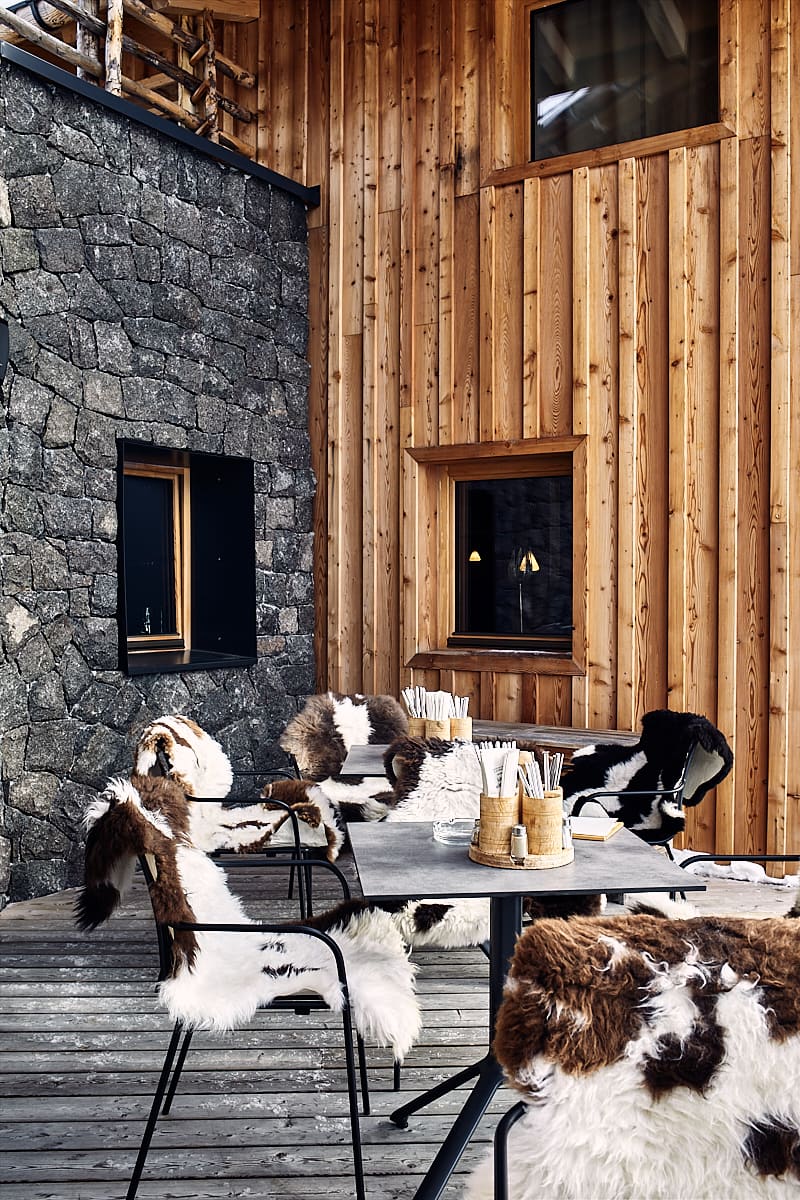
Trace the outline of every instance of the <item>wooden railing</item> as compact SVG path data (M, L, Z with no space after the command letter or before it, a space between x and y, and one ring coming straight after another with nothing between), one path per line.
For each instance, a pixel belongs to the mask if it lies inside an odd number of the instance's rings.
M0 9L0 38L5 25L17 35L13 40L27 42L75 70L78 76L96 82L113 95L127 96L195 132L251 158L254 154L253 147L222 124L221 114L228 114L234 122L246 125L257 119L250 109L220 91L219 75L224 75L241 88L255 89L256 76L220 52L216 43L213 11L207 10L173 20L163 12L169 0L54 0L12 10ZM126 15L158 36L158 44L172 47L173 58L144 44L123 29ZM145 63L156 72L137 81L123 71L124 54ZM176 99L172 99L161 92L177 84ZM65 38L75 30L74 46Z

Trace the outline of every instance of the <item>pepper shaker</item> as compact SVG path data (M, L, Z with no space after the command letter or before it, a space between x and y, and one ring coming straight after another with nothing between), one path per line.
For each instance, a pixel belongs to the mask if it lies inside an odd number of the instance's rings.
M522 824L517 824L512 827L510 849L510 854L512 861L516 864L523 864L528 852L528 839L526 826Z

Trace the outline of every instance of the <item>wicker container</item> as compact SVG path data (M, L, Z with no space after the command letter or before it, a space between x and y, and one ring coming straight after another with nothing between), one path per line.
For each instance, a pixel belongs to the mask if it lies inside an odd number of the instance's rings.
M459 740L472 741L472 717L460 717L458 718L450 718L450 738L453 740Z
M424 737L426 722L424 718L410 717L408 719L408 735L414 737Z
M439 720L425 719L424 725L426 738L437 738L445 740L449 740L451 736L450 727L450 718Z
M511 828L519 822L519 800L517 795L510 797L496 797L480 794L480 822L479 847L482 852L492 855L510 855Z
M561 853L562 847L563 797L562 788L545 792L543 799L525 795L522 799L522 818L528 833L528 855L548 855Z

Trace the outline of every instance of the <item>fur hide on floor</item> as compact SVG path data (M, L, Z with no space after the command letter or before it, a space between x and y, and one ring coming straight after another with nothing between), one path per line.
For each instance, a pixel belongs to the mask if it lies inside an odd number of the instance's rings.
M389 743L408 730L407 718L398 701L393 696L356 694L351 696L330 692L310 697L301 711L288 724L280 739L280 746L293 757L303 778L320 781L337 776L348 751L354 745Z
M681 921L641 916L536 922L519 938L496 1026L494 1050L510 1081L529 1107L508 1135L509 1200L716 1200L725 1195L741 1200L775 1200L800 1194L800 932L794 918L761 919L697 918ZM467 1183L467 1200L492 1200L491 1161L485 1161Z
M116 778L88 809L85 885L78 898L76 916L80 929L93 929L109 918L124 897L137 857L145 855L156 878L150 895L157 922L251 923L238 898L230 892L225 872L190 843L189 806L179 786L170 779L134 775L130 781ZM322 997L334 1010L341 1010L343 999L333 957L319 940L293 931L289 922L281 934L175 931L171 976L159 984L159 1000L173 1018L200 1029L229 1030L246 1023L258 1009L277 998L309 990ZM349 994L356 1026L363 1037L391 1047L396 1059L401 1059L413 1044L420 1027L420 1013L414 987L414 970L402 941L389 915L362 902L349 902L309 922L335 939L345 958Z
M571 763L562 777L565 807L573 812L578 802L599 791L613 793L595 802L589 801L582 809L583 815L606 811L645 840L665 840L684 829L685 819L682 806L694 806L731 771L734 756L724 736L705 718L696 714L656 710L643 716L640 741L634 746L609 744L584 747L573 754ZM677 786L692 747L695 747L687 773L682 803L674 797L659 794ZM639 796L627 794L635 791L647 793Z

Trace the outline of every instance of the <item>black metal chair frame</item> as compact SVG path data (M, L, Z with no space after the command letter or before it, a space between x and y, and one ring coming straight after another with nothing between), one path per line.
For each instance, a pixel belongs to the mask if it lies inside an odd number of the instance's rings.
M159 982L167 978L172 964L172 931L293 933L308 935L324 943L333 954L343 995L342 1019L357 1200L364 1200L365 1195L356 1080L356 1063L349 996L344 959L340 948L328 934L304 925L287 922L271 923L229 924L178 922L170 924L156 921L160 965ZM194 1033L193 1027L188 1027L179 1019L174 1025L125 1200L131 1200L135 1197L158 1119L169 1114ZM321 1010L329 1011L329 1005L319 996L281 997L261 1006L262 1011L289 1011L302 1015ZM304 858L282 863L304 869L319 867L329 870L339 879L345 902L352 897L345 875L335 865L323 860L309 860ZM370 1109L365 1050L360 1032L355 1038L364 1115L369 1115ZM147 857L140 855L139 862L149 891L156 882ZM303 873L298 869L299 880Z
M308 859L307 850L301 843L297 818L289 804L270 798L269 803L274 807L285 810L289 814L293 831L293 845L284 847L266 847L256 853L261 856L256 861L270 865L269 860L287 854L297 859ZM295 871L297 870L298 888L298 900L301 920L310 918L313 910L311 874L301 866L291 865L288 886L288 898L293 899ZM199 797L187 795L189 801L203 803L216 803L233 807L261 802L261 798L250 800L234 797ZM234 779L243 777L263 779L269 776L288 779L301 778L294 763L295 774L279 769L267 772L239 771L234 775ZM172 778L171 765L163 748L159 745L156 751L156 759L162 776ZM230 852L231 857L225 859L225 865L240 866L253 864L246 857ZM228 852L220 850L211 853L210 857L216 860L222 859Z

